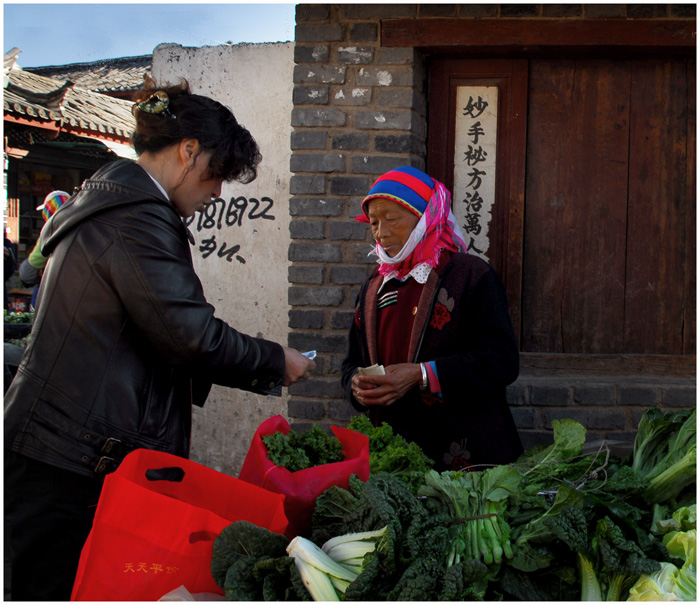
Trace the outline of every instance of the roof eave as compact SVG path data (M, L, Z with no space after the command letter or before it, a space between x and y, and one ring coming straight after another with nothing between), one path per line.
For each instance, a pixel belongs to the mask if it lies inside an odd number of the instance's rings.
M61 131L61 125L60 121L44 121L13 115L9 113L4 113L3 120L9 122L16 124L49 130L57 132Z

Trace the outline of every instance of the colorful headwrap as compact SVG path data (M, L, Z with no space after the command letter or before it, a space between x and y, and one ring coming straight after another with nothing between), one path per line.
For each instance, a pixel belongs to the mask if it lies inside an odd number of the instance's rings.
M57 190L48 194L42 204L35 209L37 210L41 210L45 221L47 221L60 207L70 196L69 194L63 191Z
M381 197L393 200L405 206L420 218L422 216L433 193L435 181L425 173L413 167L399 167L380 176L372 186L362 203L362 210L367 214L367 202L372 199ZM357 218L363 222L361 217Z
M405 277L416 265L425 264L434 268L438 264L441 250L466 252L467 249L462 232L451 210L451 197L449 191L442 184L416 168L408 167L401 167L384 174L376 180L362 203L364 213L355 219L361 222L368 222L366 205L369 200L380 197L396 201L413 211L420 219L403 248L395 257L389 257L378 242L372 253L378 255L379 273L385 276Z

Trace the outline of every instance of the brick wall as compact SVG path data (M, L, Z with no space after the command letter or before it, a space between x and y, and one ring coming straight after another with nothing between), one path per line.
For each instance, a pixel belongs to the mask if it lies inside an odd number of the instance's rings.
M593 441L603 439L614 441L631 442L634 438L639 421L645 410L650 407L658 407L663 409L695 407L696 403L695 379L669 379L628 376L613 378L597 376L576 376L538 377L521 375L519 379L507 389L508 400L525 448L540 443L551 443L551 421L570 418L579 422L587 428L587 438Z
M695 19L695 4L500 4L303 4L297 5L291 149L290 215L289 345L301 350L316 349L319 368L311 380L291 386L288 414L291 426L301 431L312 423L344 425L354 413L342 396L339 369L345 352L347 330L353 315L355 298L360 286L376 265L366 256L373 244L366 225L355 222L363 196L378 175L403 163L425 169L427 126L427 68L422 55L411 48L381 48L380 43L380 20L392 18L430 18L587 19L616 18L639 19ZM672 380L649 382L631 376L616 380L591 376L545 378L522 376L507 392L525 446L551 442L551 419L569 417L581 421L589 430L589 438L631 439L641 415L648 405L689 407L695 405L694 381Z

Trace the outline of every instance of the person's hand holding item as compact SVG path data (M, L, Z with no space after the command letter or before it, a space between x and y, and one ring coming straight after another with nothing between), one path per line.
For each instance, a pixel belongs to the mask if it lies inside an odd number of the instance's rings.
M311 372L316 369L316 362L303 355L298 350L287 347L283 347L285 356L285 378L282 386L288 386L301 380L307 380Z
M389 406L406 395L411 389L422 384L422 373L419 364L409 363L402 363L385 367L385 375L363 375L359 373L355 374L352 379L352 388L355 399L364 406Z

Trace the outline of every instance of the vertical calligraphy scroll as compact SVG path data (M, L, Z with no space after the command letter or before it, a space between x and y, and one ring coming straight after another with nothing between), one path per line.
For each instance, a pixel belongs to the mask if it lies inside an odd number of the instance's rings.
M458 86L457 91L456 110L453 209L456 218L463 231L469 252L488 261L487 253L489 246L489 224L495 197L497 142L498 95L499 89L495 86Z

